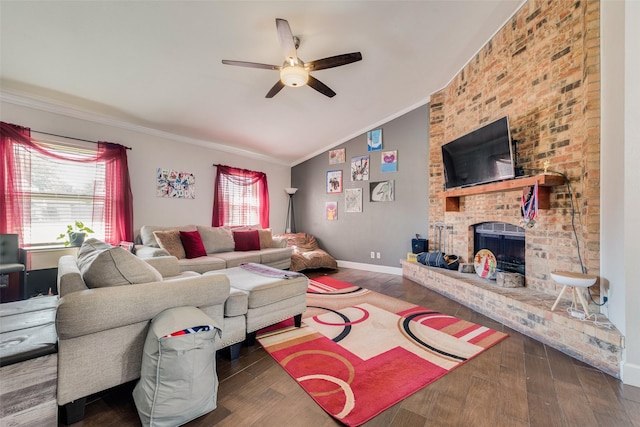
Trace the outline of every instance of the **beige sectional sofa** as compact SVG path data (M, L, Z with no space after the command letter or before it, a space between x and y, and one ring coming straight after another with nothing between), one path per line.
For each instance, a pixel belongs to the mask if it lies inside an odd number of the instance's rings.
M97 392L137 379L140 374L143 346L151 319L164 310L175 307L186 306L197 306L217 324L222 326L222 338L215 343L217 349L233 345L239 347L246 337L246 295L235 290L231 296L230 280L223 274L205 276L194 272L182 272L176 257L166 256L144 260L118 247L113 247L95 239L88 239L79 251L77 259L70 255L61 257L58 264L58 282L59 304L56 316L56 328L58 336L58 373L57 396L58 405L64 406L63 415L69 422L82 419L86 397ZM240 298L240 307L226 309L226 303L231 304Z
M203 273L209 271L235 267L243 263L258 263L280 269L289 269L291 264L292 248L287 246L287 240L283 238L273 237L270 229L261 229L257 227L246 227L240 228L203 226L199 225L169 226L159 226L143 225L136 240L135 252L138 257L145 258L172 255L176 257L181 271L192 271ZM188 253L183 252L185 247L180 248L179 232L188 233L200 237L206 253L202 256L190 257Z

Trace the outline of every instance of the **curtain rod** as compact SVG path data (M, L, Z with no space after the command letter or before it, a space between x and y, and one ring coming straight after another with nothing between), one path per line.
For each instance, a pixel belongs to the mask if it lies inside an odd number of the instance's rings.
M58 137L63 138L80 141L92 143L97 144L100 142L96 141L95 141L78 138L61 135L46 132L35 130L31 130L31 132L33 132L50 136ZM133 148L122 145L127 149L130 150ZM121 145L123 144L118 144Z

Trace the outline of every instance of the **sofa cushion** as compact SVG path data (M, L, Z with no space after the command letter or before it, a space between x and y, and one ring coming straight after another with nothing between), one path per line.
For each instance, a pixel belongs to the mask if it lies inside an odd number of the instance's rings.
M234 231L233 232L233 238L235 242L235 251L243 251L260 250L260 238L258 230Z
M235 244L232 232L230 227L223 226L223 227L196 226L201 236L207 253L215 253L233 251L235 247Z
M116 286L161 281L162 277L160 273L143 260L125 249L113 246L94 238L86 239L78 252L77 264L87 287L94 288Z
M215 254L216 258L220 258L226 262L226 268L236 267L243 263L261 263L261 251L233 251L231 252L227 252Z
M181 271L193 271L199 273L204 273L210 271L216 270L220 270L226 268L226 261L216 256L210 255L205 257L201 257L190 259L186 258L178 261Z
M207 255L200 233L196 230L197 231L180 231L180 237L186 253L186 258L195 258L204 256L208 256Z
M182 259L186 257L185 250L181 240L180 233L178 230L174 230L162 231L158 230L153 232L153 234L160 248L166 250L170 255L174 256L179 259Z
M264 249L271 248L273 247L273 243L272 230L269 228L265 229L262 229L258 230L260 245L260 249Z
M143 225L140 230L140 240L143 245L152 247L159 248L159 245L155 238L153 234L154 231L165 231L172 230L176 229L180 231L194 231L197 229L195 225L186 225L178 227L172 226L161 226Z
M262 249L260 252L260 263L262 264L271 265L280 261L291 257L292 252L292 248L284 247L286 248L274 248Z

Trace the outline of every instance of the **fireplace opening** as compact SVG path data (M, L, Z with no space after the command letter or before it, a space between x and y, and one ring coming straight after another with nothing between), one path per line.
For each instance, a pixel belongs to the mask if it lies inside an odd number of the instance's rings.
M493 253L497 261L497 270L502 271L519 273L525 276L525 232L524 228L501 222L485 222L474 225L474 254L483 249L488 249Z

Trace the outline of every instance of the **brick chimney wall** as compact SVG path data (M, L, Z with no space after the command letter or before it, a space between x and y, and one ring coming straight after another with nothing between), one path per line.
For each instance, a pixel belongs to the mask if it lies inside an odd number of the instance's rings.
M462 257L463 262L473 261L473 225L484 221L500 221L520 225L520 190L460 197L460 212L445 212L444 199L439 197L444 185L441 152L441 145L508 114L513 138L520 141L518 163L525 168L542 169L546 160L550 162L549 170L563 173L569 178L575 205L575 225L583 263L589 273L599 275L600 191L600 1L551 1L529 0L511 19L452 80L449 85L431 96L430 147L430 240L434 239L433 224L440 221L454 226L453 248L447 250ZM572 226L571 205L566 185L551 190L551 209L539 211L537 226L526 230L526 287L557 295L557 287L548 274L553 270L580 271L578 252ZM525 170L526 175L534 175L535 171Z

